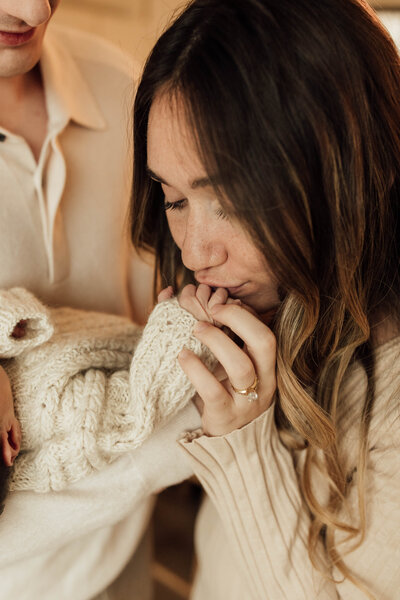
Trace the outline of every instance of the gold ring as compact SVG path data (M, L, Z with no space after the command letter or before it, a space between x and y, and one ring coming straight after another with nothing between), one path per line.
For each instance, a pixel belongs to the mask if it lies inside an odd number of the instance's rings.
M248 387L244 389L237 389L232 385L234 392L241 395L246 396L247 400L250 402L256 401L258 399L257 386L259 382L257 375L255 375L255 378L252 384Z

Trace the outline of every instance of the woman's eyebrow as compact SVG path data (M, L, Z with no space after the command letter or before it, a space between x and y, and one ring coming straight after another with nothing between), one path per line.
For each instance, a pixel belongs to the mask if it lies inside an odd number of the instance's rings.
M190 184L190 188L194 189L206 187L214 187L218 182L218 177L213 177L206 176L195 179ZM167 186L172 187L164 178L157 174L148 167L147 168L147 172L150 178L154 180Z
M198 178L191 182L190 187L193 189L207 187L214 187L216 183L217 178L213 177L206 176L204 177Z

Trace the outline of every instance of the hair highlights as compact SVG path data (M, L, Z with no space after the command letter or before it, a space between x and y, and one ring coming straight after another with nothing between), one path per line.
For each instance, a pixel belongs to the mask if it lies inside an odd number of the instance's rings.
M282 301L273 325L278 344L278 394L276 418L283 440L294 448L303 445L306 458L300 483L307 508L313 517L309 545L310 560L321 568L320 543L322 539L327 559L362 588L347 568L334 542L335 531L345 531L359 544L365 528L364 483L369 421L374 399L374 362L372 348L374 328L379 319L389 316L398 326L400 311L399 245L400 241L400 60L391 38L363 2L354 0L194 0L160 38L146 64L135 102L135 169L132 200L132 237L135 245L155 250L157 274L164 286L188 278L170 234L162 206L161 189L146 173L146 139L149 110L155 96L162 93L183 101L205 169L221 180L221 202L230 198L226 210L249 231L279 281ZM360 423L360 446L357 477L359 493L359 525L349 525L336 517L345 502L348 484L336 435L341 386L348 369L357 358L363 363L369 381ZM331 496L325 504L318 500L312 485L315 470L322 470L330 484Z

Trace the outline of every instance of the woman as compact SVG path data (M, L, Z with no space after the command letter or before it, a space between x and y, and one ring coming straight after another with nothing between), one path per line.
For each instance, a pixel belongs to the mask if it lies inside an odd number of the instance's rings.
M193 598L278 600L371 598L393 600L400 589L399 427L399 369L400 111L400 61L392 41L363 0L194 0L159 39L145 67L135 103L135 170L132 208L134 245L154 249L157 261L157 286L178 288L193 279L202 286L185 288L179 302L202 320L194 333L216 356L221 367L213 374L185 348L180 356L180 364L197 390L204 429L181 442L208 494L197 528L199 566ZM215 287L222 302L207 300ZM207 318L194 308L197 300L205 308ZM232 301L224 305L223 289Z

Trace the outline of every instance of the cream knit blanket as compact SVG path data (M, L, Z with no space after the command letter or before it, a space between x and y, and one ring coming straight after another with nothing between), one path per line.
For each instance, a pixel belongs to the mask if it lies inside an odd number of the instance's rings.
M211 353L191 334L195 319L179 305L176 299L164 301L155 307L144 330L122 317L67 308L47 308L26 290L16 288L0 292L0 351L1 363L9 375L13 391L16 414L22 426L22 449L14 465L11 489L40 491L60 490L112 461L120 454L141 444L157 426L178 412L193 396L194 390L178 363L177 356L183 346L190 348L212 369L215 361ZM27 320L27 332L24 338L15 339L10 335L20 319Z

